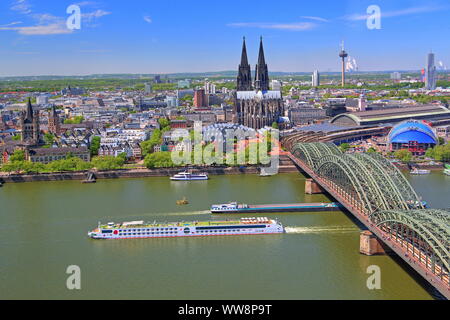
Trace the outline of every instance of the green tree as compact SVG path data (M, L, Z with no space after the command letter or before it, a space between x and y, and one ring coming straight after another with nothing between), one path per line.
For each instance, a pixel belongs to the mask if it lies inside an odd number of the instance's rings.
M98 155L99 149L100 149L101 139L99 136L94 136L91 141L90 147L91 155L94 156Z
M12 162L16 162L25 161L25 152L24 150L16 149L13 154L10 156L9 161Z
M272 124L272 128L275 129L279 129L279 126L277 122L273 122Z
M175 166L172 160L172 156L171 152L158 152L150 154L149 154L145 157L144 161L144 165L148 168L150 169L157 168L168 168L173 167Z
M405 149L403 149L396 151L394 154L395 158L400 160L405 163L409 162L412 160L413 156L411 152L409 150Z
M344 153L348 151L350 148L350 144L346 143L344 143L339 146L340 150Z

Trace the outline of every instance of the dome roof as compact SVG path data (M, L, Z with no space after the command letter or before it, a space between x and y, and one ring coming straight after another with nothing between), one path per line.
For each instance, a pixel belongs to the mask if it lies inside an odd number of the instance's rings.
M421 121L416 121L410 120L401 123L394 127L391 131L388 137L390 143L408 143L412 141L415 141L419 143L437 144L438 140L436 135L432 128L427 124Z

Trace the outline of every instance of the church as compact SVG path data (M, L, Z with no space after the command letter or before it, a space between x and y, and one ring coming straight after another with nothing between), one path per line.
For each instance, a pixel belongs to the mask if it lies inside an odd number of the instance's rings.
M269 73L265 58L262 37L260 43L258 62L255 72L255 81L252 83L251 69L247 55L246 43L244 38L241 60L238 73L237 82L237 90L235 94L235 99L233 117L233 122L255 129L260 129L279 122L279 118L283 116L284 112L284 106L281 91L269 91Z

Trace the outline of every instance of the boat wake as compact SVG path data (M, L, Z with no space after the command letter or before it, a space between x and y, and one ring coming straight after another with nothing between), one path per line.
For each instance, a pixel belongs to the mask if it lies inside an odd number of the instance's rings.
M182 212L177 212L159 213L154 213L146 215L147 216L188 216L205 215L209 215L211 212L208 210L203 210L205 211L200 211Z
M323 227L286 227L285 230L287 234L312 234L333 233L355 233L360 232L360 229L356 227L332 226L325 226Z

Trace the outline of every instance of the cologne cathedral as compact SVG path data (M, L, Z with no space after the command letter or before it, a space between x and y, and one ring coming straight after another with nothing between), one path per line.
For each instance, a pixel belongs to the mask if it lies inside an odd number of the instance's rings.
M269 75L264 53L263 43L261 38L258 61L255 72L255 81L252 83L251 68L248 62L246 44L244 39L241 60L238 73L237 82L237 91L235 97L234 113L233 118L234 122L254 129L260 129L266 126L272 126L273 122L278 122L280 117L284 115L284 106L281 91L269 91Z

